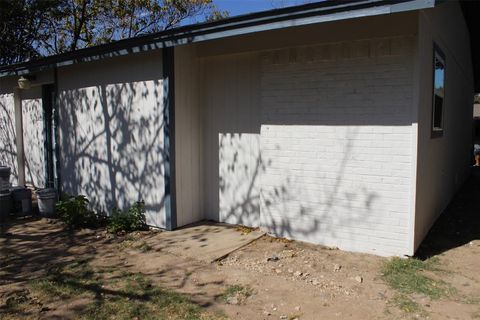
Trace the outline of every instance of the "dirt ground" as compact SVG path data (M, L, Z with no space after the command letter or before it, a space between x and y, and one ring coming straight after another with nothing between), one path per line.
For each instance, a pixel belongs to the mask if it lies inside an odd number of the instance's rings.
M33 290L32 282L47 276L53 267L83 260L100 276L100 269L143 274L156 286L171 289L186 296L188 300L208 313L232 319L474 319L480 319L480 178L473 176L436 224L418 252L418 259L437 257L439 268L430 274L453 288L449 295L436 298L411 292L409 296L418 308L409 311L396 299L399 292L388 285L382 276L382 267L389 259L370 255L345 252L335 249L265 236L216 263L199 262L155 249L157 231L140 232L124 236L112 236L101 229L69 231L59 221L42 219L17 220L1 227L0 239L0 319L76 319L85 312L85 306L102 295L115 293L115 287L108 287L109 278L103 279L107 285L94 287L95 295L74 295L64 299L48 299ZM13 310L9 307L16 298L23 306ZM125 297L129 302L139 297L132 295Z

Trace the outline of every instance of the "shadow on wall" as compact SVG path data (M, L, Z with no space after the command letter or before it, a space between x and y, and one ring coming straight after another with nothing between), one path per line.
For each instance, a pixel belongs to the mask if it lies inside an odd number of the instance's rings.
M157 226L163 226L164 222L163 210L164 194L163 172L165 157L163 146L163 83L157 80L115 84L104 83L89 87L71 89L60 92L60 121L62 185L65 192L86 195L97 209L109 213L115 207L125 209L134 201L145 200L147 223Z
M18 178L16 145L15 126L13 94L0 94L0 114L2 115L0 118L0 164L8 166L11 168L11 182L15 183Z
M215 192L218 185L218 219L223 222L238 223L254 226L260 225L274 235L342 247L349 250L376 252L383 254L407 254L408 240L412 136L411 101L412 97L411 68L411 55L408 49L397 51L398 43L408 45L408 38L354 44L339 44L273 51L260 54L260 63L250 55L215 58L207 61L206 91L207 132L206 136L207 192ZM205 209L214 213L215 206L211 204ZM353 57L347 56L348 52L357 54ZM358 53L353 47L359 45ZM245 73L249 69L254 75Z
M225 222L239 224L256 227L261 225L274 235L289 238L296 238L300 235L307 239L311 236L321 236L328 239L339 237L354 239L355 236L342 230L342 226L349 225L362 225L368 217L367 213L372 210L376 210L380 206L378 193L367 188L362 183L358 183L358 188L353 184L345 187L345 181L349 181L347 174L348 162L351 158L355 138L357 130L353 129L348 131L346 138L347 142L341 159L331 172L328 177L322 178L326 183L317 185L313 195L307 184L298 181L297 176L302 170L285 170L276 173L277 181L266 182L265 175L276 170L276 159L261 156L259 150L254 150L251 144L241 143L250 134L220 134L219 149L219 179L220 219ZM338 229L329 227L329 224L339 225ZM245 161L245 154L249 155L249 159ZM329 181L333 181L333 185L326 185ZM321 164L317 167L321 171Z
M41 93L41 87L39 86L26 90L22 90L22 110L23 132L25 159L25 176L26 184L38 188L45 188L45 165L44 142L45 144L44 132L43 111Z

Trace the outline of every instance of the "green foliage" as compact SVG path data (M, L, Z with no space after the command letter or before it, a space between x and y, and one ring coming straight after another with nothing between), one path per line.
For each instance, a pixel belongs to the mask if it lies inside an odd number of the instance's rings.
M123 212L115 208L108 224L108 230L113 233L126 232L130 232L138 230L145 230L147 226L145 218L145 205L143 201L138 201L133 204L127 211Z
M442 281L433 279L425 274L425 271L441 271L438 267L438 259L433 258L423 261L416 259L403 259L396 257L394 257L384 264L382 272L384 280L393 288L407 294L416 293L425 294L433 299L437 299L443 296L447 296L453 293L453 289L449 285Z
M165 30L178 26L184 20L199 17L206 17L210 21L221 19L228 16L228 12L218 11L211 0L57 0L26 0L22 1L0 0L0 65L24 61L34 57L63 53L128 38Z
M59 1L55 0L25 0L21 1L5 0L0 0L0 65L17 63L38 57L40 54L36 48L35 43L45 39L40 31L46 22L46 17L44 13L49 11L57 5Z
M100 224L102 219L98 216L91 210L88 207L89 200L83 195L72 196L65 194L62 196L62 200L58 201L55 206L56 211L62 220L68 225L74 228L92 227L96 227Z

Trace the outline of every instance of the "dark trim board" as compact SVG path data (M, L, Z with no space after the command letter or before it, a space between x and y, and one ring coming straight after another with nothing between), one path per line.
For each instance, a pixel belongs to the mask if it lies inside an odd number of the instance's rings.
M165 228L168 230L174 230L177 226L176 195L175 152L175 105L174 52L174 47L163 48L162 60L163 62L163 94L164 92L163 103L164 141L164 177L165 191L164 195L165 221Z
M53 129L53 119L54 99L55 92L53 84L47 84L42 86L42 96L43 118L44 150L45 178L45 187L50 188L54 187L55 181L54 166Z
M57 191L57 195L60 196L62 191L61 178L60 155L59 125L59 98L58 100L59 95L58 84L58 69L56 66L53 71L54 71L54 79L53 88L54 92L53 97L53 145L55 157L55 179L54 186Z

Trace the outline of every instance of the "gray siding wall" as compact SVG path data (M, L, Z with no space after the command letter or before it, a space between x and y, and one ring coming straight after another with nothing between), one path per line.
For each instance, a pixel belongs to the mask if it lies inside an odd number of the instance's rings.
M202 154L203 133L202 124L202 113L199 100L200 94L199 70L200 66L196 54L196 46L180 46L175 48L175 145L176 177L177 225L178 227L204 219L203 203L204 203L203 193L204 189L202 183L204 174L202 168L203 161Z
M447 2L433 9L421 11L418 16L419 32L417 47L416 82L418 90L416 97L418 124L418 155L416 189L414 249L418 247L435 220L446 207L462 183L468 175L470 162L472 156L471 135L473 88L473 80L469 41L469 34L460 8L457 2ZM434 41L442 50L446 56L445 92L444 113L444 136L431 139L433 45Z
M0 164L11 167L12 173L10 183L14 184L17 183L17 155L15 137L16 137L15 122L14 97L13 89L16 84L13 78L0 78Z
M254 227L259 226L260 220L260 177L262 169L262 164L260 154L260 120L261 116L260 97L260 61L258 52L245 54L207 58L203 59L203 94L204 126L205 130L204 141L205 208L205 214L207 218L229 223L241 224Z
M152 52L61 68L58 75L59 95L61 165L62 187L65 192L88 195L94 208L108 212L114 207L125 209L134 201L145 200L147 212L147 222L152 226L165 227L164 196L163 102L162 57L161 52Z
M23 133L25 156L25 181L27 185L41 188L45 187L45 166L44 143L44 125L42 101L42 94L41 85L30 89L22 91L22 103Z

